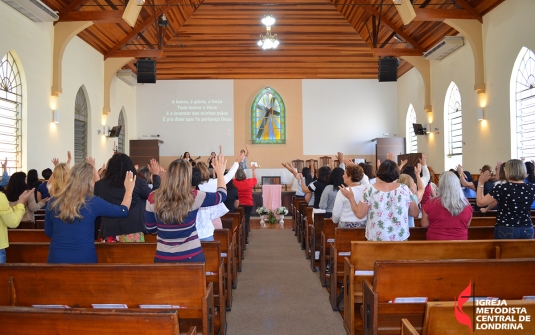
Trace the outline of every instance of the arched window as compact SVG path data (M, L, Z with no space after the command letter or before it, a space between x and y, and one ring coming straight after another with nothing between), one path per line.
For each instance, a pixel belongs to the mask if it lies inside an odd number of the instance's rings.
M462 137L462 109L460 92L457 85L453 82L449 86L446 96L444 109L445 119L445 131L446 137L445 146L445 151L449 160L446 160L446 164L451 166L449 167L446 166L447 169L454 167L450 165L462 164L462 148L463 144Z
M253 101L251 109L251 138L253 144L284 144L286 136L285 127L285 105L280 95L273 89L268 87L267 87L257 94L257 95Z
M120 112L118 120L118 124L121 128L118 138L118 142L117 151L119 153L125 153L125 134L126 130L124 116L124 107L123 107Z
M21 78L17 63L11 53L7 53L2 59L0 65L0 155L2 162L7 156L8 164L8 171L10 175L17 170L22 168L21 128L22 94L22 85Z
M528 160L535 160L535 54L530 50L524 47L520 52L514 65L511 80L511 129L512 139L511 141L513 157L519 158L524 157Z
M88 106L85 92L82 85L78 91L76 96L75 103L74 133L75 148L74 149L74 157L75 163L77 163L85 160L87 156L87 145L88 123Z
M413 124L416 123L416 114L414 108L412 104L410 104L409 107L406 118L406 152L409 153L417 153L418 149L417 148L417 137L414 131L414 129Z

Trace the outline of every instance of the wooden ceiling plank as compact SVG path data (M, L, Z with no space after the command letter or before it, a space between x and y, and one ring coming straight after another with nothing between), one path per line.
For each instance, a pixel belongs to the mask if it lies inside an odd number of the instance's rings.
M154 23L154 15L151 13L148 18L143 21L135 26L130 33L108 50L104 56L105 61L108 58L134 38L139 33L144 30L152 24ZM170 6L166 6L161 9L161 13L158 13L158 15L164 14L174 7L172 5L176 4L180 2L180 0L172 0L167 4Z
M439 9L415 8L416 16L413 20L414 22L431 21L442 21L446 19L479 19L473 13L467 10L447 9Z
M80 8L88 2L91 0L73 0L63 9L60 12L59 10L58 16L61 18L71 12L79 10Z
M416 49L423 52L425 50L421 47L420 43L415 40L408 34L402 29L398 27L394 24L388 19L381 15L381 22L386 25L409 43ZM376 18L379 18L379 13L377 10L364 0L353 0L358 4L362 5L362 7Z
M463 7L464 9L473 14L476 19L481 23L482 23L482 15L473 7L465 0L454 0L455 2L456 3Z
M95 23L118 23L122 22L122 17L123 11L102 11L82 11L70 12L63 16L58 20L61 22L86 21L92 21Z
M414 56L423 56L422 52L415 49L399 48L373 48L373 53L375 57L389 57Z
M156 50L119 50L117 51L112 55L109 57L111 58L125 57L146 58L162 58L163 50L159 49L154 49Z

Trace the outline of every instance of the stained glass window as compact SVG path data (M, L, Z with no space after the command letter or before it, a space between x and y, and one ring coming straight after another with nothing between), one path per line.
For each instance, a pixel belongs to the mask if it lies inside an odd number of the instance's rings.
M279 94L274 89L267 87L258 93L253 102L251 109L251 138L253 144L284 144L286 139L285 124L285 106L283 101Z
M87 127L88 123L88 109L86 97L83 87L80 87L77 93L75 101L75 108L74 131L74 141L75 139L74 157L75 163L81 162L85 160L87 156L87 137L88 131Z
M22 83L20 73L16 62L11 53L7 53L1 60L0 67L0 156L3 161L6 156L8 161L7 166L9 175L21 169L22 163L21 154L21 122L22 100Z
M417 153L417 137L414 131L414 129L413 124L416 123L416 114L414 108L412 104L410 104L409 107L406 118L406 152L409 153Z
M514 84L512 97L514 105L513 112L516 116L512 121L517 124L512 132L513 136L512 142L516 147L516 158L524 157L528 160L535 160L535 54L527 48L523 48L517 57L518 68L513 75L515 80Z

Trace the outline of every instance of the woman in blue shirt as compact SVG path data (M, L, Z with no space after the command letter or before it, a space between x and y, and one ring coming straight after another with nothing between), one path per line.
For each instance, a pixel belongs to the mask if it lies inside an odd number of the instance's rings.
M45 215L45 234L51 238L49 250L48 263L98 263L94 240L94 228L95 220L98 216L119 217L127 217L132 198L132 194L136 178L131 171L126 173L124 184L126 190L121 205L113 205L98 197L93 196L94 178L95 169L94 160L88 158L89 163L84 162L76 164L71 171L68 183L62 190L51 199Z

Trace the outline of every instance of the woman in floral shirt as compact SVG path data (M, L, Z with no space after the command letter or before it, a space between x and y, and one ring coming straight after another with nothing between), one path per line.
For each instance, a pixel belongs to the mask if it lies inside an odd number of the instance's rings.
M399 169L396 163L390 160L386 160L381 164L377 173L377 182L369 187L365 190L361 201L357 204L354 199L351 189L342 187L341 188L342 193L350 200L352 209L357 218L364 218L368 213L368 220L366 226L366 239L376 241L403 241L408 239L409 235L408 216L418 217L419 211L416 197L407 186L396 182L399 177Z

